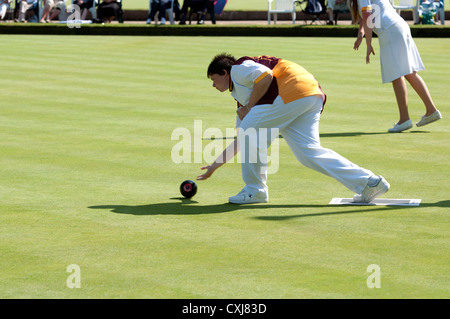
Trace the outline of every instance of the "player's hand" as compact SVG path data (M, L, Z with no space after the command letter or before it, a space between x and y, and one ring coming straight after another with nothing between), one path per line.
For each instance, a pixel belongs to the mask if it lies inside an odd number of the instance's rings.
M207 171L203 174L197 176L197 180L205 180L209 178L213 173L216 170L210 165L200 168L203 170L205 170Z
M372 46L373 45L368 45L367 47L366 60L366 64L369 64L370 62L370 54L376 55L375 54L374 50Z
M249 113L249 109L245 106L244 106L237 108L237 114L240 120L244 120L242 119Z
M364 37L358 37L354 43L353 49L356 50L358 50L360 45L361 45L363 38Z

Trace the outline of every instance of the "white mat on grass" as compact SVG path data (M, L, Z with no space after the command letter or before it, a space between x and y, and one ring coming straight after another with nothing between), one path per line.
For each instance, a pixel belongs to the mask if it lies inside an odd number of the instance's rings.
M93 23L92 20L68 20L66 21L58 21L58 23L63 24L91 24Z
M359 205L366 206L370 205L371 206L375 205L400 206L419 206L421 201L421 199L392 199L378 198L369 203L355 203L352 198L334 198L330 201L329 205Z

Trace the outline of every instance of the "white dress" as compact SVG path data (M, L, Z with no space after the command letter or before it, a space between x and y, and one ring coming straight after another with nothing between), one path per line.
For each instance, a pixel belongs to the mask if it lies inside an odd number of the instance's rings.
M388 0L358 0L361 15L361 11L372 10L372 19L367 22L372 23L374 32L376 33L379 39L380 49L380 56L382 83L388 83L403 76L422 70L425 68L421 59L420 55L413 39L408 25L397 13Z

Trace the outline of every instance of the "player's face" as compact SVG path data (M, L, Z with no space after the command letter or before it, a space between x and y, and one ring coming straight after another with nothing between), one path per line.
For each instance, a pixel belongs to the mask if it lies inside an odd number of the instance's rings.
M229 85L230 77L226 70L224 75L214 74L210 76L210 78L213 82L213 87L220 91L221 92L223 92L229 89Z

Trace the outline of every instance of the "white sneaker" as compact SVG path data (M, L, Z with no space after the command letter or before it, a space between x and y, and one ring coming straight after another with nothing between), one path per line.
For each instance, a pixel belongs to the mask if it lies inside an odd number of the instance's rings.
M166 23L166 19L165 18L161 18L160 25L165 25Z
M396 123L393 128L389 129L388 132L391 133L398 133L409 129L413 127L412 121L411 120L407 120L401 124Z
M151 19L147 19L146 24L151 24Z
M253 195L244 190L240 191L237 195L229 197L229 203L236 204L243 204L262 203L267 203L268 201L268 197L262 193L258 193L257 195Z
M442 116L438 109L437 111L428 116L422 116L420 121L416 123L417 128L418 127L426 125L438 120L442 118Z
M358 203L368 203L372 201L377 197L387 192L390 188L390 184L381 176L375 176L370 178L368 184L364 189L361 194L357 194L353 196L353 202Z

